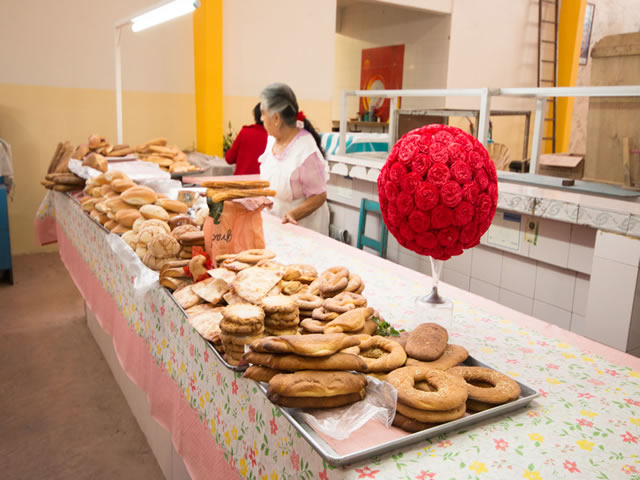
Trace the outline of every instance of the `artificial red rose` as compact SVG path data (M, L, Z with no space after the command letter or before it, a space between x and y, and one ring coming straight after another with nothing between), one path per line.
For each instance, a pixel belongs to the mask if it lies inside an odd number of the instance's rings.
M400 215L405 216L409 214L414 208L414 202L413 197L409 192L403 191L397 196L396 204L398 211Z
M418 152L420 153L416 153L412 161L411 168L413 173L418 173L423 179L432 163L430 158L426 153L422 153Z
M490 216L489 215L493 206L490 197L484 193L479 195L478 200L476 204L476 217L480 223Z
M470 222L473 218L474 213L475 209L471 203L463 201L454 209L454 225L459 226L465 225Z
M416 152L418 148L418 142L420 138L419 136L413 136L405 139L402 147L398 154L397 159L403 164L408 167L411 163ZM415 139L412 137L416 137Z
M444 205L440 204L433 209L431 216L431 224L433 228L438 229L444 228L450 226L453 222L454 215L452 210Z
M472 205L476 203L478 196L480 192L479 186L475 183L468 183L463 186L463 199L468 202L472 204Z
M429 147L429 155L432 162L446 164L449 159L448 151L446 145L442 143L434 142Z
M484 167L484 156L483 156L476 150L474 150L469 153L468 157L470 165L474 170L480 168Z
M450 168L451 174L454 180L463 185L468 182L472 181L472 176L473 174L471 169L466 161L457 161L452 164Z
M433 138L434 142L439 142L445 145L447 145L454 142L454 135L452 135L446 128L439 131L433 135Z
M408 219L409 225L414 232L419 233L425 232L430 226L429 216L420 210L416 210L409 214Z
M395 162L391 167L389 174L389 180L394 183L399 184L401 180L408 172L406 168L399 162Z
M440 230L437 236L438 242L441 246L445 248L453 246L457 241L459 237L459 230L455 227L449 227Z
M415 172L411 172L404 177L401 182L401 188L404 192L409 193L413 195L417 187L422 181L421 175Z
M397 187L394 183L388 182L384 187L383 191L389 201L394 202L395 202L396 199L398 195L399 191Z
M415 204L420 210L427 211L431 209L437 205L439 201L439 190L434 184L426 182L422 182L418 186L414 195Z
M467 158L467 154L463 147L456 143L449 143L447 146L449 158L451 163L460 162L465 162L466 164Z
M405 240L410 241L415 241L416 237L415 233L407 223L403 223L400 227L400 234Z
M432 249L438 246L438 242L437 238L435 234L430 232L428 232L421 235L416 236L416 241L418 245L426 249Z
M437 186L441 186L445 184L449 180L450 176L450 171L448 167L444 164L440 163L436 163L431 166L428 172L427 177L430 182Z
M441 202L446 206L452 208L456 207L462 200L462 190L460 186L457 182L453 181L447 181L441 188L440 192Z
M473 174L474 176L474 180L477 184L481 192L485 191L489 183L489 180L486 173L485 173L484 169L480 168L476 169L475 168Z
M482 145L473 137L454 127L438 125L428 125L412 131L400 139L393 148L378 178L379 199L384 221L391 232L402 246L421 254L444 260L478 244L481 237L489 227L497 206L497 181L494 167Z
M476 240L477 230L477 224L474 220L461 228L460 232L459 239L464 249L465 248L470 248L469 246Z

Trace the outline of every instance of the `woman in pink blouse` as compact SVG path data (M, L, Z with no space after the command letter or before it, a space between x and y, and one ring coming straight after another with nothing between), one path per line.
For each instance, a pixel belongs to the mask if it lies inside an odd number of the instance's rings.
M271 213L282 218L282 223L294 223L328 235L329 212L326 200L326 183L329 177L328 169L320 145L320 138L309 121L299 109L295 94L289 86L279 83L268 85L262 92L261 99L262 122L269 135L265 152L259 158L261 179L270 181L271 187L277 192Z

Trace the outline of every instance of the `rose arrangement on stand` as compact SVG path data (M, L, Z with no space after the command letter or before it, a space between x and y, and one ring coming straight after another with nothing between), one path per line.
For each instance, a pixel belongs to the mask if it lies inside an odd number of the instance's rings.
M433 124L413 130L404 135L394 146L378 178L378 194L382 215L387 228L402 246L419 254L431 256L434 284L431 294L418 298L418 303L424 306L439 306L448 304L438 293L437 287L444 260L462 254L464 250L478 245L483 234L487 231L496 212L498 193L496 169L485 148L477 139L457 127Z

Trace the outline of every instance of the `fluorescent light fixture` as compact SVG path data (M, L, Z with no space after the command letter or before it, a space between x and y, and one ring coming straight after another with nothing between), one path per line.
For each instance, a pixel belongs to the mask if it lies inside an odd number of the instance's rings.
M192 12L199 6L200 2L197 0L173 0L173 1L133 18L131 27L133 32L138 32Z

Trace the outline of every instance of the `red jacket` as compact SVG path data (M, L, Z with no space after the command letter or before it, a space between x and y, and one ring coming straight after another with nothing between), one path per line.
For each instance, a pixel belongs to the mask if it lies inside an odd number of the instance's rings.
M234 175L239 175L260 174L258 159L264 152L266 147L268 134L263 126L254 123L253 125L243 126L231 147L225 154L225 159L228 164L236 164L236 169Z

